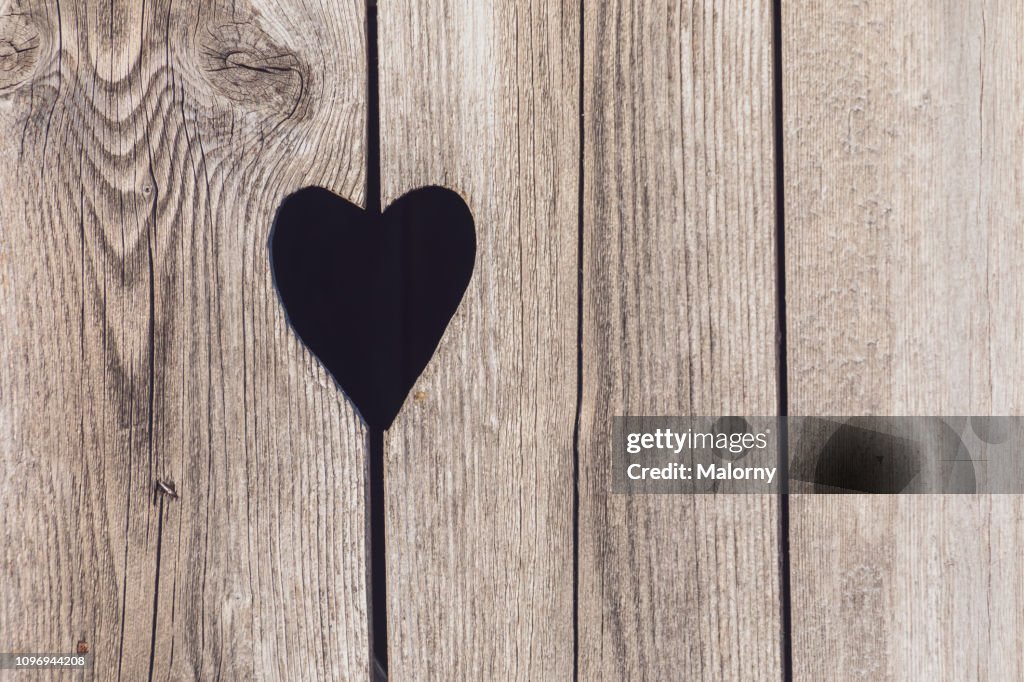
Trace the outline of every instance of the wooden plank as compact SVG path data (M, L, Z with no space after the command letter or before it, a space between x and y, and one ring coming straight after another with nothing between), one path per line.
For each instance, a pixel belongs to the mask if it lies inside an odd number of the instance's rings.
M580 447L579 679L770 679L780 676L776 499L766 495L707 497L611 495L609 470L613 415L774 414L776 409L771 34L770 3L754 0L724 6L714 3L679 6L663 2L586 3L584 36L585 88L583 395Z
M1022 231L1024 148L1020 111L1024 85L1024 17L1019 6L999 2L847 1L827 4L789 0L783 3L786 213L790 405L792 414L1023 414L1024 363L1019 344L1024 334L1024 235ZM1018 559L1024 546L1024 506L1018 496L877 498L795 496L792 503L793 656L796 679L1021 679L1024 675L1024 575Z
M477 232L477 262L469 288L435 355L386 438L386 503L390 673L393 679L566 679L572 676L573 434L576 392L576 333L579 20L572 3L390 0L379 5L379 33L383 204L418 186L438 183L461 193L473 213Z
M2 287L0 461L3 575L8 576L0 620L7 650L71 651L83 639L95 654L94 679L364 678L368 667L363 509L364 433L352 409L287 327L269 275L266 242L276 204L292 189L316 183L361 201L364 172L365 73L362 2L324 7L317 2L139 3L118 1L4 6L0 38L14 34L29 51L3 52L2 114ZM179 497L153 493L156 481L172 482Z

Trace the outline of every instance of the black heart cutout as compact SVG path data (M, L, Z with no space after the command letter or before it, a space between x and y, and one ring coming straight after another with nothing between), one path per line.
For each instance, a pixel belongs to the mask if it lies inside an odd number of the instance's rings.
M270 261L275 282L289 322L304 343L326 367L371 428L385 430L391 425L415 382L429 362L461 300L472 275L476 246L473 218L464 201L454 191L429 185L406 193L381 213L369 212L320 187L308 187L288 196L279 207L270 238Z

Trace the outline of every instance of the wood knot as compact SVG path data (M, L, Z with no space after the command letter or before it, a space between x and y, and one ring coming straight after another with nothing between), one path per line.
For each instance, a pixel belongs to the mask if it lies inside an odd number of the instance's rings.
M89 653L89 644L83 640L78 640L76 647L76 654L85 654Z
M205 77L215 89L230 100L250 108L271 109L287 118L295 117L301 113L308 77L308 68L293 51L279 45L254 22L217 24L203 33L200 42L200 67Z
M29 16L24 14L0 15L0 95L8 92L31 79L39 58L41 38L38 28L34 25Z

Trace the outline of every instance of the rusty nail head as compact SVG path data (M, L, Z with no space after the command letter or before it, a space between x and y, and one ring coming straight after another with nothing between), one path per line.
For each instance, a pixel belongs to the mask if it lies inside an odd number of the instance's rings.
M174 499L179 498L175 485L173 481L164 481L158 479L155 484L157 492L168 496Z

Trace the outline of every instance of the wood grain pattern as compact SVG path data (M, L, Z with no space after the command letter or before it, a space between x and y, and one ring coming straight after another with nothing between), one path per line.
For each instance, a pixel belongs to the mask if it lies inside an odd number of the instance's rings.
M383 205L418 185L439 184L460 192L473 212L477 233L477 263L469 288L438 349L386 439L387 552L390 672L393 679L569 679L572 674L572 541L573 430L576 392L576 334L579 18L570 2L382 2L379 8Z
M772 414L776 412L773 177L770 3L756 0L723 6L713 3L680 6L660 1L585 4L584 285L583 394L580 451L579 679L774 679L780 676L776 500L770 496L701 497L609 495L609 447L613 415Z
M318 183L360 201L364 174L365 76L362 3L262 2L116 2L4 3L0 10L1 278L4 333L0 338L0 514L5 519L0 557L5 585L0 621L4 650L72 652L80 639L95 653L94 679L363 679L367 670L363 495L365 434L335 385L289 330L271 284L265 245L274 210L287 191ZM153 493L156 480L172 481L180 498Z
M479 262L464 303L386 440L389 655L392 679L568 679L740 679L780 676L776 504L771 497L623 497L608 494L610 419L615 414L772 414L776 407L770 4L764 0L678 6L658 0L576 4L523 0L388 0L379 7L383 203L428 183L462 193L477 219ZM0 2L0 553L2 650L71 651L84 641L96 657L89 679L366 679L368 662L364 499L366 432L345 398L288 327L272 286L265 246L275 207L288 192L314 183L363 201L366 108L364 2L322 3L313 0ZM790 412L794 414L1023 414L1024 219L1024 11L1012 4L786 0L783 4ZM792 502L793 649L796 679L1024 679L1024 502L1018 497L796 498ZM572 545L578 294L583 303L577 548ZM583 261L578 253L581 140ZM578 631L574 631L573 579L578 579Z
M1018 5L994 2L852 1L824 4L791 0L783 3L788 310L791 414L1024 414L1024 357L1019 351L1024 332L1024 231L1024 127L1019 109L1024 91L1024 14ZM1024 574L1018 561L1024 544L1024 505L1018 496L880 498L795 496L792 505L793 652L796 679L1021 679L1024 675Z

